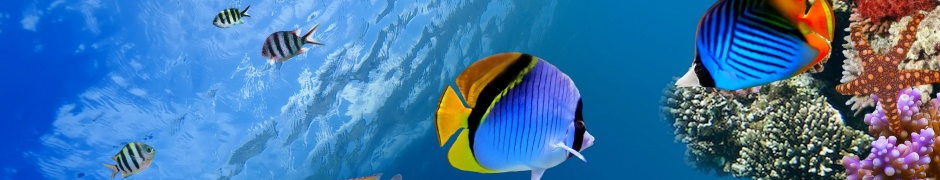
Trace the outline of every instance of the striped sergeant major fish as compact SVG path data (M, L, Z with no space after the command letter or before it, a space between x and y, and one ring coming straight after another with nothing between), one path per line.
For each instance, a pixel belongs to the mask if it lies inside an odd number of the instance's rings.
M347 179L350 180L380 180L380 179L383 174L384 173L380 173L369 176ZM389 180L402 180L402 176L400 174L396 174Z
M235 25L244 23L242 17L252 17L246 12L250 9L250 5L243 10L245 11L241 11L237 8L230 8L223 10L217 14L213 21L214 25L220 28L229 28Z
M822 69L819 63L829 58L835 21L829 0L816 0L807 12L805 0L720 0L709 8L699 21L695 42L695 54L692 65L687 73L676 82L677 87L687 87L692 86L713 87L725 90L736 90L763 85L798 75L810 69Z
M102 164L106 167L112 170L112 174L111 179L113 180L119 171L122 175L122 179L141 172L150 166L153 160L156 151L149 145L139 142L132 142L127 144L116 154L112 158L117 164Z
M582 100L578 89L570 78L556 67L544 60L528 54L518 53L503 53L487 57L470 65L456 79L457 91L447 85L439 101L435 118L435 125L440 145L442 148L456 132L461 129L448 151L448 160L453 167L465 171L484 173L495 173L525 171L531 171L531 179L536 180L540 179L546 170L555 166L574 156L586 162L581 152L594 144L594 137L587 132L582 113Z
M307 44L320 45L322 46L323 44L312 39L311 37L319 26L319 23L312 28L303 36L299 36L300 30L299 28L292 31L280 31L270 34L265 41L262 47L262 56L269 60L269 64L278 66L282 63L285 62L298 55L306 52L309 48L302 48L302 46Z

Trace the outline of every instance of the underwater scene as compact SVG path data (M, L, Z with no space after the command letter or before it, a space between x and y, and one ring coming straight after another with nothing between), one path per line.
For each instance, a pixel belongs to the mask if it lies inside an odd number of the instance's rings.
M321 180L618 179L936 179L940 177L940 13L939 0L711 0L680 2L652 1L492 0L364 0L342 1L308 0L237 0L221 1L13 0L0 5L0 32L6 64L0 67L0 138L0 179L288 179Z

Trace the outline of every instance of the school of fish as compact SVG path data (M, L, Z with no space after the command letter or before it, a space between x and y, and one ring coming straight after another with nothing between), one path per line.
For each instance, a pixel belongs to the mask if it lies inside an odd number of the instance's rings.
M595 138L587 131L583 112L584 104L579 90L572 79L558 67L534 55L518 52L507 52L484 57L465 68L455 80L455 86L447 85L440 96L433 120L439 144L442 148L451 141L447 156L448 161L455 169L480 173L494 173L530 171L532 180L541 179L547 170L573 157L588 162L582 152L594 144ZM679 87L697 86L733 90L763 85L795 76L829 57L835 22L829 0L816 0L807 10L805 0L718 0L700 19L696 33L693 63L688 72L675 83ZM319 23L301 36L300 29L272 32L261 45L261 55L268 60L268 64L279 68L282 63L308 51L302 46L309 44L320 46L325 44L311 39ZM144 172L153 162L156 150L143 142L131 142L123 146L112 158L116 164L104 164L112 173L112 180L119 173L124 178ZM237 8L224 9L214 16L213 25L224 30L244 23L251 5L242 10ZM383 173L373 175L349 180L378 180ZM396 174L391 180L402 180L402 175Z

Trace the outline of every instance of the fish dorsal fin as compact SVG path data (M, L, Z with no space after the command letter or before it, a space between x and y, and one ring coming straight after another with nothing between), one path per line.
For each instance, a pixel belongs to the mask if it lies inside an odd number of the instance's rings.
M771 6L775 8L778 12L788 19L792 24L798 24L800 18L802 18L805 13L806 9L806 0L769 0Z
M561 148L576 156L585 162L587 162L583 155L581 154L577 151L567 146L563 143L561 142L559 142L554 145L557 148Z
M523 55L514 51L510 53L505 53L493 55L480 60L472 64L463 71L457 78L456 83L467 104L472 108L476 106L477 97L487 84L491 82L496 77L505 70L506 67Z

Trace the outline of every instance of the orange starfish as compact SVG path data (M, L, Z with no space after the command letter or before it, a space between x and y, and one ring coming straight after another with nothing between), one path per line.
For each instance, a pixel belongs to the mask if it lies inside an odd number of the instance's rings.
M876 54L873 50L861 28L856 26L851 28L851 38L855 45L858 56L862 60L863 71L856 79L836 86L836 91L844 95L856 95L871 94L876 95L883 108L889 124L890 130L900 136L902 130L897 108L897 95L899 90L919 85L936 83L940 82L940 71L926 70L899 70L898 66L901 61L906 58L908 52L916 38L917 27L926 16L922 14L916 14L907 25L907 27L900 32L900 38L895 46L888 50L886 55L880 56Z

